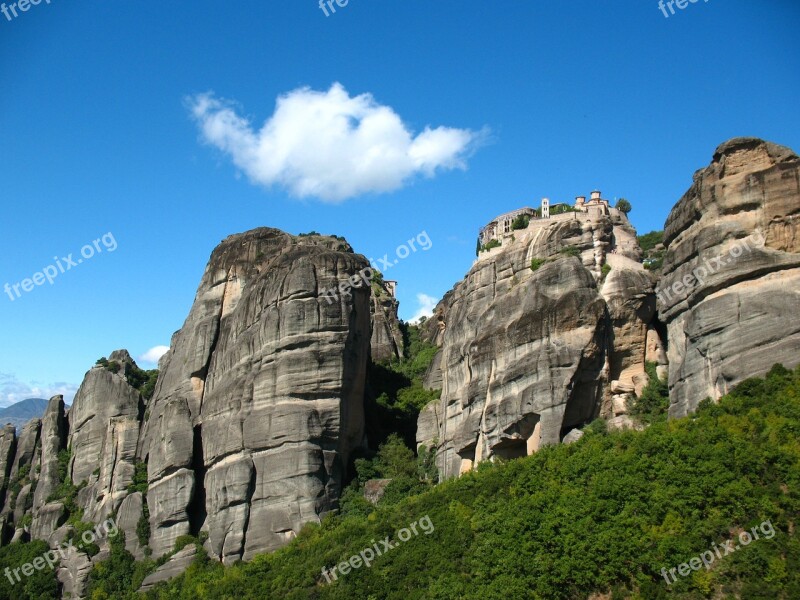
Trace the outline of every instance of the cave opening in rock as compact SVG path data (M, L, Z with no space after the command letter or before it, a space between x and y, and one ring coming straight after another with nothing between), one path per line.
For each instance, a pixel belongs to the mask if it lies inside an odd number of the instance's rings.
M500 458L507 460L525 457L528 456L526 439L516 439L514 440L507 440L492 449L494 455Z

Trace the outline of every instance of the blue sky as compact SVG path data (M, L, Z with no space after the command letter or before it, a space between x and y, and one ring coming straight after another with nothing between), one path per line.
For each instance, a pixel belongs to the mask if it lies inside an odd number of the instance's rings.
M358 252L377 258L425 230L432 248L411 254L385 275L399 281L400 315L408 320L420 310L419 294L438 299L465 275L473 260L476 230L494 215L541 199L568 200L599 187L607 198L627 197L635 208L630 216L640 233L661 228L668 213L721 141L741 134L762 137L800 150L800 36L800 4L792 0L694 2L666 19L655 0L544 2L540 1L352 0L327 18L315 0L211 2L125 2L45 0L9 21L0 14L0 197L2 201L0 285L17 283L110 232L116 249L97 243L92 257L15 299L0 295L0 405L32 395L74 390L97 358L123 346L136 357L168 341L185 320L211 249L227 235L260 226L345 235ZM348 106L352 126L365 114L379 123L373 134L315 130L314 107ZM388 159L362 166L377 146ZM287 109L273 118L279 96ZM262 136L258 132L269 119L274 126Z

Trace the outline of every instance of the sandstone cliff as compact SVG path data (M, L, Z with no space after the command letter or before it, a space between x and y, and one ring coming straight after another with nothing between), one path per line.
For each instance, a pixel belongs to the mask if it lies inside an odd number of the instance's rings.
M371 359L375 362L383 362L398 359L403 356L403 338L398 317L398 301L390 294L387 286L381 279L376 277L372 284L371 309L372 331L371 344Z
M706 397L716 399L745 378L764 375L774 363L781 362L789 368L800 361L800 158L787 148L753 138L735 138L718 147L709 166L695 173L693 184L670 213L665 230L666 255L658 294L658 310L669 331L670 415L679 417L691 411Z
M610 216L594 216L572 213L550 221L538 221L506 238L502 247L482 253L465 279L446 295L425 327L426 338L442 346L425 383L442 389L441 400L428 405L419 417L417 444L438 447L437 463L444 478L470 470L476 462L497 456L506 458L528 455L543 445L559 443L568 432L601 415L609 417L626 413L624 400L614 412L611 382L623 400L643 382L646 339L655 310L652 280L637 261L640 255L634 232L624 215L612 209Z
M172 549L178 535L208 531L208 551L226 563L280 547L295 536L304 523L316 520L335 507L349 453L363 441L363 389L370 344L370 290L365 284L331 302L321 295L367 266L366 260L332 238L313 236L296 238L274 229L260 229L226 239L213 253L184 326L173 337L143 429L139 453L148 465L148 502L151 530L150 545L156 557Z
M171 553L180 534L203 538L208 555L227 564L281 547L303 527L335 509L348 462L364 439L364 391L368 359L383 361L403 354L396 301L380 281L358 281L368 262L342 239L318 235L294 236L266 227L226 238L212 253L185 324L174 335L152 398L146 401L132 383L137 367L124 349L109 355L116 368L101 364L89 369L69 411L59 395L51 399L43 418L29 421L18 435L12 426L0 430L0 543L39 537L55 547L74 532L76 518L97 523L112 515L125 535L126 548L137 558ZM546 445L579 440L582 426L599 416L614 428L635 426L627 414L629 403L647 383L644 361L655 361L670 376L671 416L686 415L707 395L715 399L744 378L765 373L776 361L792 367L800 362L800 238L796 233L800 206L800 159L788 149L748 137L725 142L669 216L665 232L666 255L660 280L643 269L636 234L625 216L612 208L607 215L566 214L531 224L476 260L466 277L447 293L422 328L422 337L440 347L424 381L443 393L418 416L417 444L436 447L438 468L445 478L459 475L484 459L522 457ZM72 548L57 572L65 597L82 598L91 566L107 556L108 544L101 539L97 556ZM145 588L180 572L193 560L195 548L189 545L147 578ZM356 283L345 295L337 291L343 282Z
M0 543L37 537L57 546L73 531L69 516L96 523L113 516L125 536L127 549L140 559L149 551L155 558L171 551L179 534L203 534L209 554L227 563L284 545L308 521L317 521L336 506L348 457L364 438L363 397L371 339L376 342L375 354L394 354L402 350L396 302L383 287L371 301L371 286L356 277L368 264L343 239L316 235L295 237L266 227L227 238L213 252L184 327L173 336L170 352L161 360L161 372L153 398L146 403L128 376L137 367L124 349L89 370L67 414L61 396L52 398L43 419L30 421L17 437L13 427L0 430ZM101 553L93 557L78 549L71 550L57 572L65 595L83 597L91 565L107 556L107 542L100 540ZM148 579L148 584L182 570L188 563L181 554ZM356 282L349 294L329 293L345 281ZM140 540L142 521L149 521L150 539ZM148 473L144 485L137 479L143 465Z

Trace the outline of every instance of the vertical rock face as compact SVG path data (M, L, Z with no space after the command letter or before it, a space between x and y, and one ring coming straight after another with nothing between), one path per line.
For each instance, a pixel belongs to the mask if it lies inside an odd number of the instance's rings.
M658 364L666 364L665 356L647 356L647 340L658 347L661 338L655 327L656 301L654 292L655 278L637 264L633 265L619 255L609 255L608 264L612 267L601 286L601 293L606 303L611 334L608 373L609 386L605 390L601 416L609 420L609 425L623 427L632 425L627 414L631 394L640 395L648 380L645 370L645 360L652 360Z
M372 324L371 351L371 359L375 362L382 362L400 358L403 353L403 338L397 313L398 309L398 302L388 291L385 285L376 281L372 285L371 310Z
M353 277L368 266L342 239L315 235L295 237L273 229L260 229L226 239L213 253L185 326L174 335L170 352L163 358L155 395L146 405L128 378L137 368L126 350L114 351L106 365L96 365L87 374L67 415L61 396L52 399L42 420L33 420L16 436L13 427L0 430L0 543L32 537L48 540L54 548L71 530L63 500L48 501L61 483L59 452L72 450L66 476L78 490L75 502L85 521L98 523L115 513L118 528L125 533L126 548L140 559L146 554L140 538L142 520L149 514L151 550L156 557L172 550L179 534L208 532L207 551L227 563L277 548L293 538L302 526L336 507L344 468L353 449L361 444L364 436L363 398L373 319L378 327L377 344L391 356L402 348L395 302L382 287L380 302L372 304L370 286ZM57 572L65 596L80 597L85 594L88 572L108 548L103 540L100 555L91 560L83 551L71 550ZM137 474L142 460L147 462L147 490L144 494ZM337 291L342 282L358 283L343 295Z
M633 231L624 216L613 210L612 218L576 216L516 232L514 241L507 240L506 246L481 256L467 276L445 298L425 327L425 336L441 345L440 354L426 380L435 384L441 380L442 399L425 407L419 418L418 444L438 444L437 463L443 477L451 477L470 469L477 462L495 457L511 458L530 454L543 445L559 443L571 429L582 425L600 414L612 366L616 377L628 371L642 372L648 325L654 311L652 280L632 257L640 256ZM602 279L603 264L610 263L613 249L616 263L600 294L597 281ZM638 321L628 328L620 321L633 314ZM615 357L614 334L619 338L621 353ZM531 260L543 261L533 271ZM618 319L609 318L609 305ZM625 247L615 246L618 239Z
M41 433L41 466L38 480L33 497L31 535L36 538L45 539L55 531L59 525L58 521L62 513L63 505L52 506L47 510L43 510L47 503L49 497L56 489L60 483L58 468L58 456L65 443L67 436L67 425L65 417L63 397L59 395L54 397L50 400L42 420Z
M7 425L0 430L0 507L4 504L5 496L16 449L16 428L12 425Z
M23 428L18 438L15 457L10 472L10 479L18 478L21 469L28 467L28 472L37 463L40 439L41 419L32 419Z
M119 372L115 373L99 365L92 368L86 375L76 395L69 413L69 445L73 453L69 467L69 476L75 485L87 484L79 491L78 500L87 521L99 522L116 510L126 494L127 486L133 482L139 426L140 393L127 382L125 374L133 363L127 351L115 351L109 358L120 366Z
M174 335L169 353L162 359L162 373L149 406L138 452L148 463L151 546L155 556L171 550L178 535L208 531L208 550L227 563L278 547L294 537L304 523L315 520L336 506L344 466L352 449L363 439L363 389L370 342L370 287L354 287L349 294L323 295L367 266L367 261L337 239L319 236L294 237L274 229L260 229L227 238L213 253L184 327Z
M800 359L800 158L787 148L753 138L735 138L718 147L709 166L695 174L693 184L671 212L665 227L666 256L658 292L658 310L669 331L670 415L676 418L692 411L704 397L718 398L743 379L764 374L776 362L795 367Z

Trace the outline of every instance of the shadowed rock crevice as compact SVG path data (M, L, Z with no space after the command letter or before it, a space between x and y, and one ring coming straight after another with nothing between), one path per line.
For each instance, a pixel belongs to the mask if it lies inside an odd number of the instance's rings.
M189 506L187 511L189 519L189 527L190 535L198 536L206 520L207 515L206 504L206 496L205 481L206 469L203 458L203 450L202 425L196 425L193 430L193 453L191 467L194 474L194 492Z

